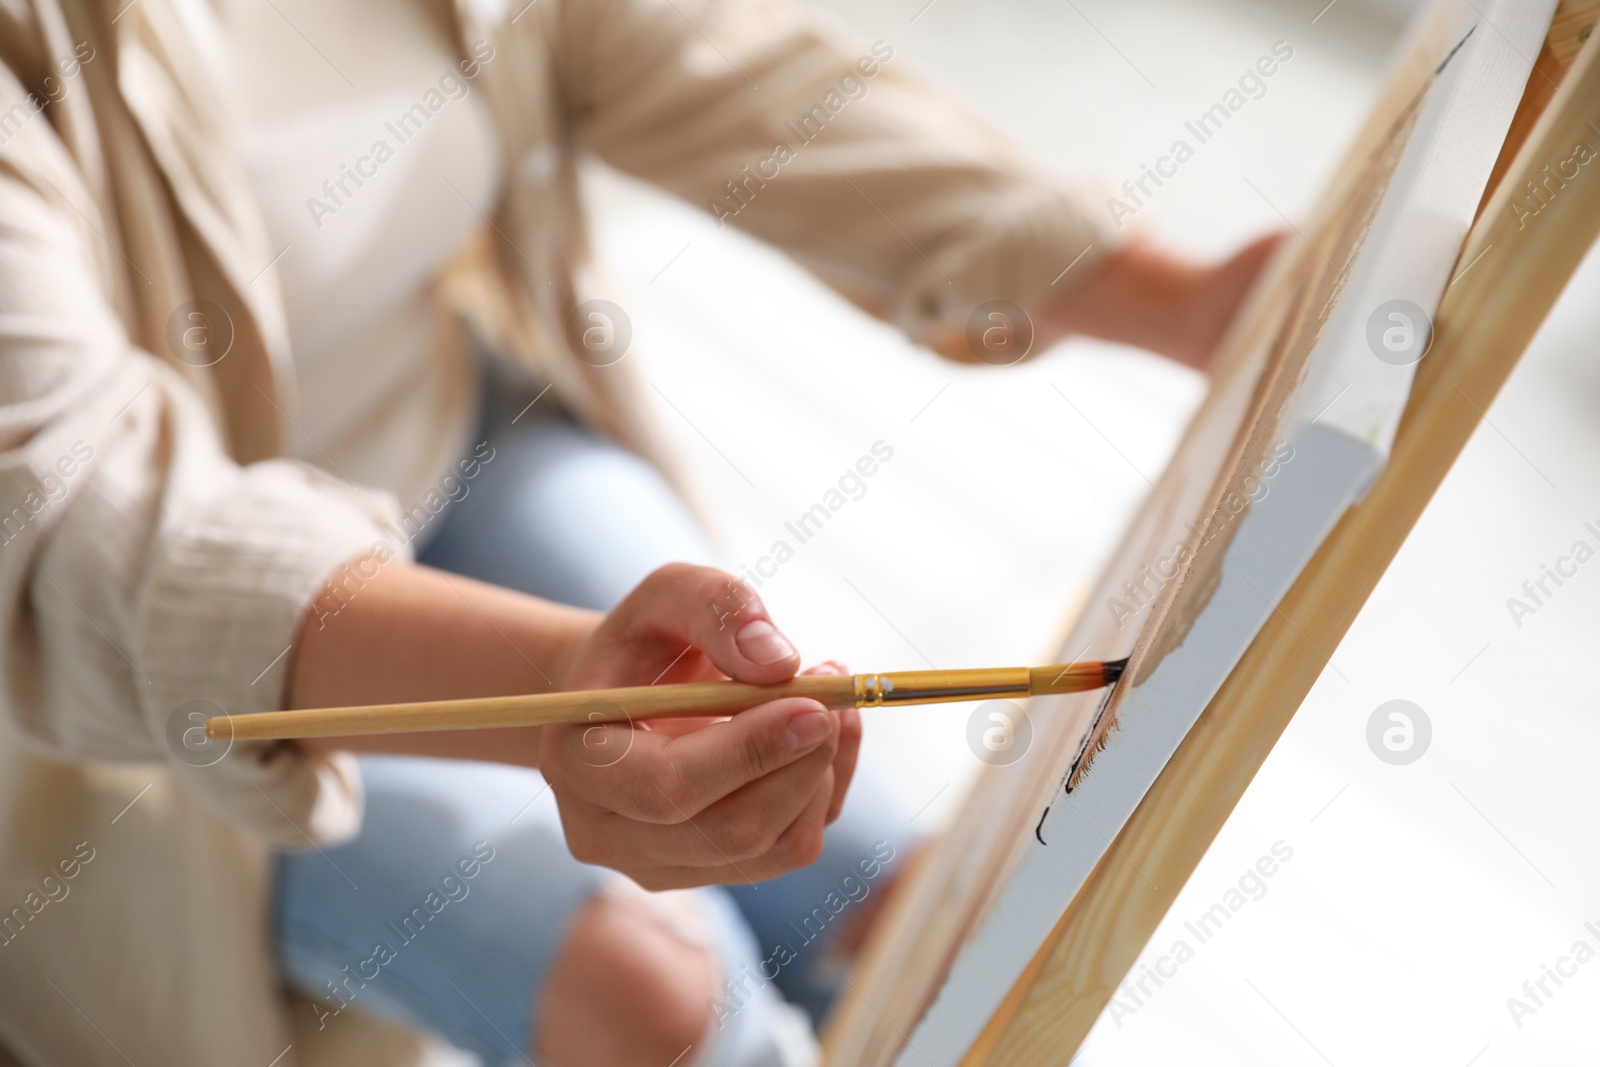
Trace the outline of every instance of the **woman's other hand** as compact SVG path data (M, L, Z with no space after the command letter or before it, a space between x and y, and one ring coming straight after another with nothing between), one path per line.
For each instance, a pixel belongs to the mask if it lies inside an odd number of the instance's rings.
M1032 316L1034 333L1029 352L1035 355L1067 336L1080 334L1146 349L1203 372L1209 369L1225 331L1284 234L1273 233L1253 241L1220 263L1199 264L1149 239L1139 239L1117 251L1096 272L1057 304ZM954 331L932 345L941 355L964 362L977 362L965 331Z
M1139 240L1116 253L1098 273L1047 315L1040 329L1046 342L1075 332L1142 347L1203 372L1209 369L1225 331L1284 234L1276 232L1255 240L1220 263L1198 264L1148 240Z

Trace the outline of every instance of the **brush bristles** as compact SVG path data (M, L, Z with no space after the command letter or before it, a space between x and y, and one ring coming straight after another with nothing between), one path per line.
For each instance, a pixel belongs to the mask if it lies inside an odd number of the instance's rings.
M1123 675L1127 662L1126 658L1108 661L1096 661L1056 665L1030 669L1030 690L1035 695L1071 693L1098 689L1115 684Z

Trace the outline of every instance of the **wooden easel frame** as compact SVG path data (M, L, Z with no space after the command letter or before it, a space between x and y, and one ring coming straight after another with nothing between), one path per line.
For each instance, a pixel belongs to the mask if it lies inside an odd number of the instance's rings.
M1058 1067L1070 1060L1130 969L1325 666L1324 650L1336 648L1600 230L1600 169L1567 182L1534 216L1526 212L1526 183L1570 156L1579 141L1600 148L1600 34L1594 33L1600 0L1562 0L1436 318L1433 348L1421 362L1389 460L1364 501L1350 510L1324 542L1168 763L963 1061L963 1067L1019 1064Z

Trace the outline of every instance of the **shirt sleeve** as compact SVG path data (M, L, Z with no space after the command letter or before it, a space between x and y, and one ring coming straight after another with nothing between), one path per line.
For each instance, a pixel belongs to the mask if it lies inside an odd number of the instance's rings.
M1052 175L917 74L889 41L856 42L820 16L801 12L782 0L603 0L562 6L554 48L562 90L584 141L609 163L657 184L787 251L852 300L924 342L962 327L980 304L1005 299L1031 311L1045 308L1091 276L1119 237L1095 195L1096 180L1071 181Z
M362 812L359 781L350 757L316 758L294 744L237 743L214 763L216 749L196 754L188 711L213 707L234 714L282 709L292 640L317 590L337 569L380 543L393 503L288 460L239 465L228 458L209 408L181 374L131 341L107 296L122 253L89 220L92 201L41 119L0 150L0 656L0 714L23 743L61 761L144 761L166 763L211 807L266 842L287 848L320 845L354 834Z

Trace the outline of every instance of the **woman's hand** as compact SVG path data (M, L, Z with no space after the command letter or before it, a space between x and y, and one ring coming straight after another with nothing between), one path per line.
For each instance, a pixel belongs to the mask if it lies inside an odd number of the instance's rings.
M771 701L726 720L546 726L541 731L539 764L557 799L569 847L579 860L613 867L651 889L765 880L812 862L821 851L824 827L837 815L855 765L861 733L859 712L826 710L816 701L794 698ZM611 613L578 649L561 689L584 689L711 680L727 677L755 684L779 683L796 675L800 655L773 625L755 591L721 571L675 563L652 574ZM836 665L824 664L815 673L840 673Z
M1069 335L1080 334L1147 349L1204 372L1209 369L1223 334L1284 234L1276 233L1257 239L1220 263L1201 264L1176 254L1149 239L1138 239L1111 255L1094 274L1055 305L1030 315L1033 332L1029 353L1038 354ZM930 343L944 357L963 362L979 362L965 329L953 329Z
M1200 264L1179 256L1150 240L1138 240L1115 253L1097 274L1049 312L1038 326L1039 342L1047 344L1066 335L1078 333L1142 347L1204 372L1211 366L1219 342L1243 300L1284 235L1275 233L1259 238L1220 263Z

